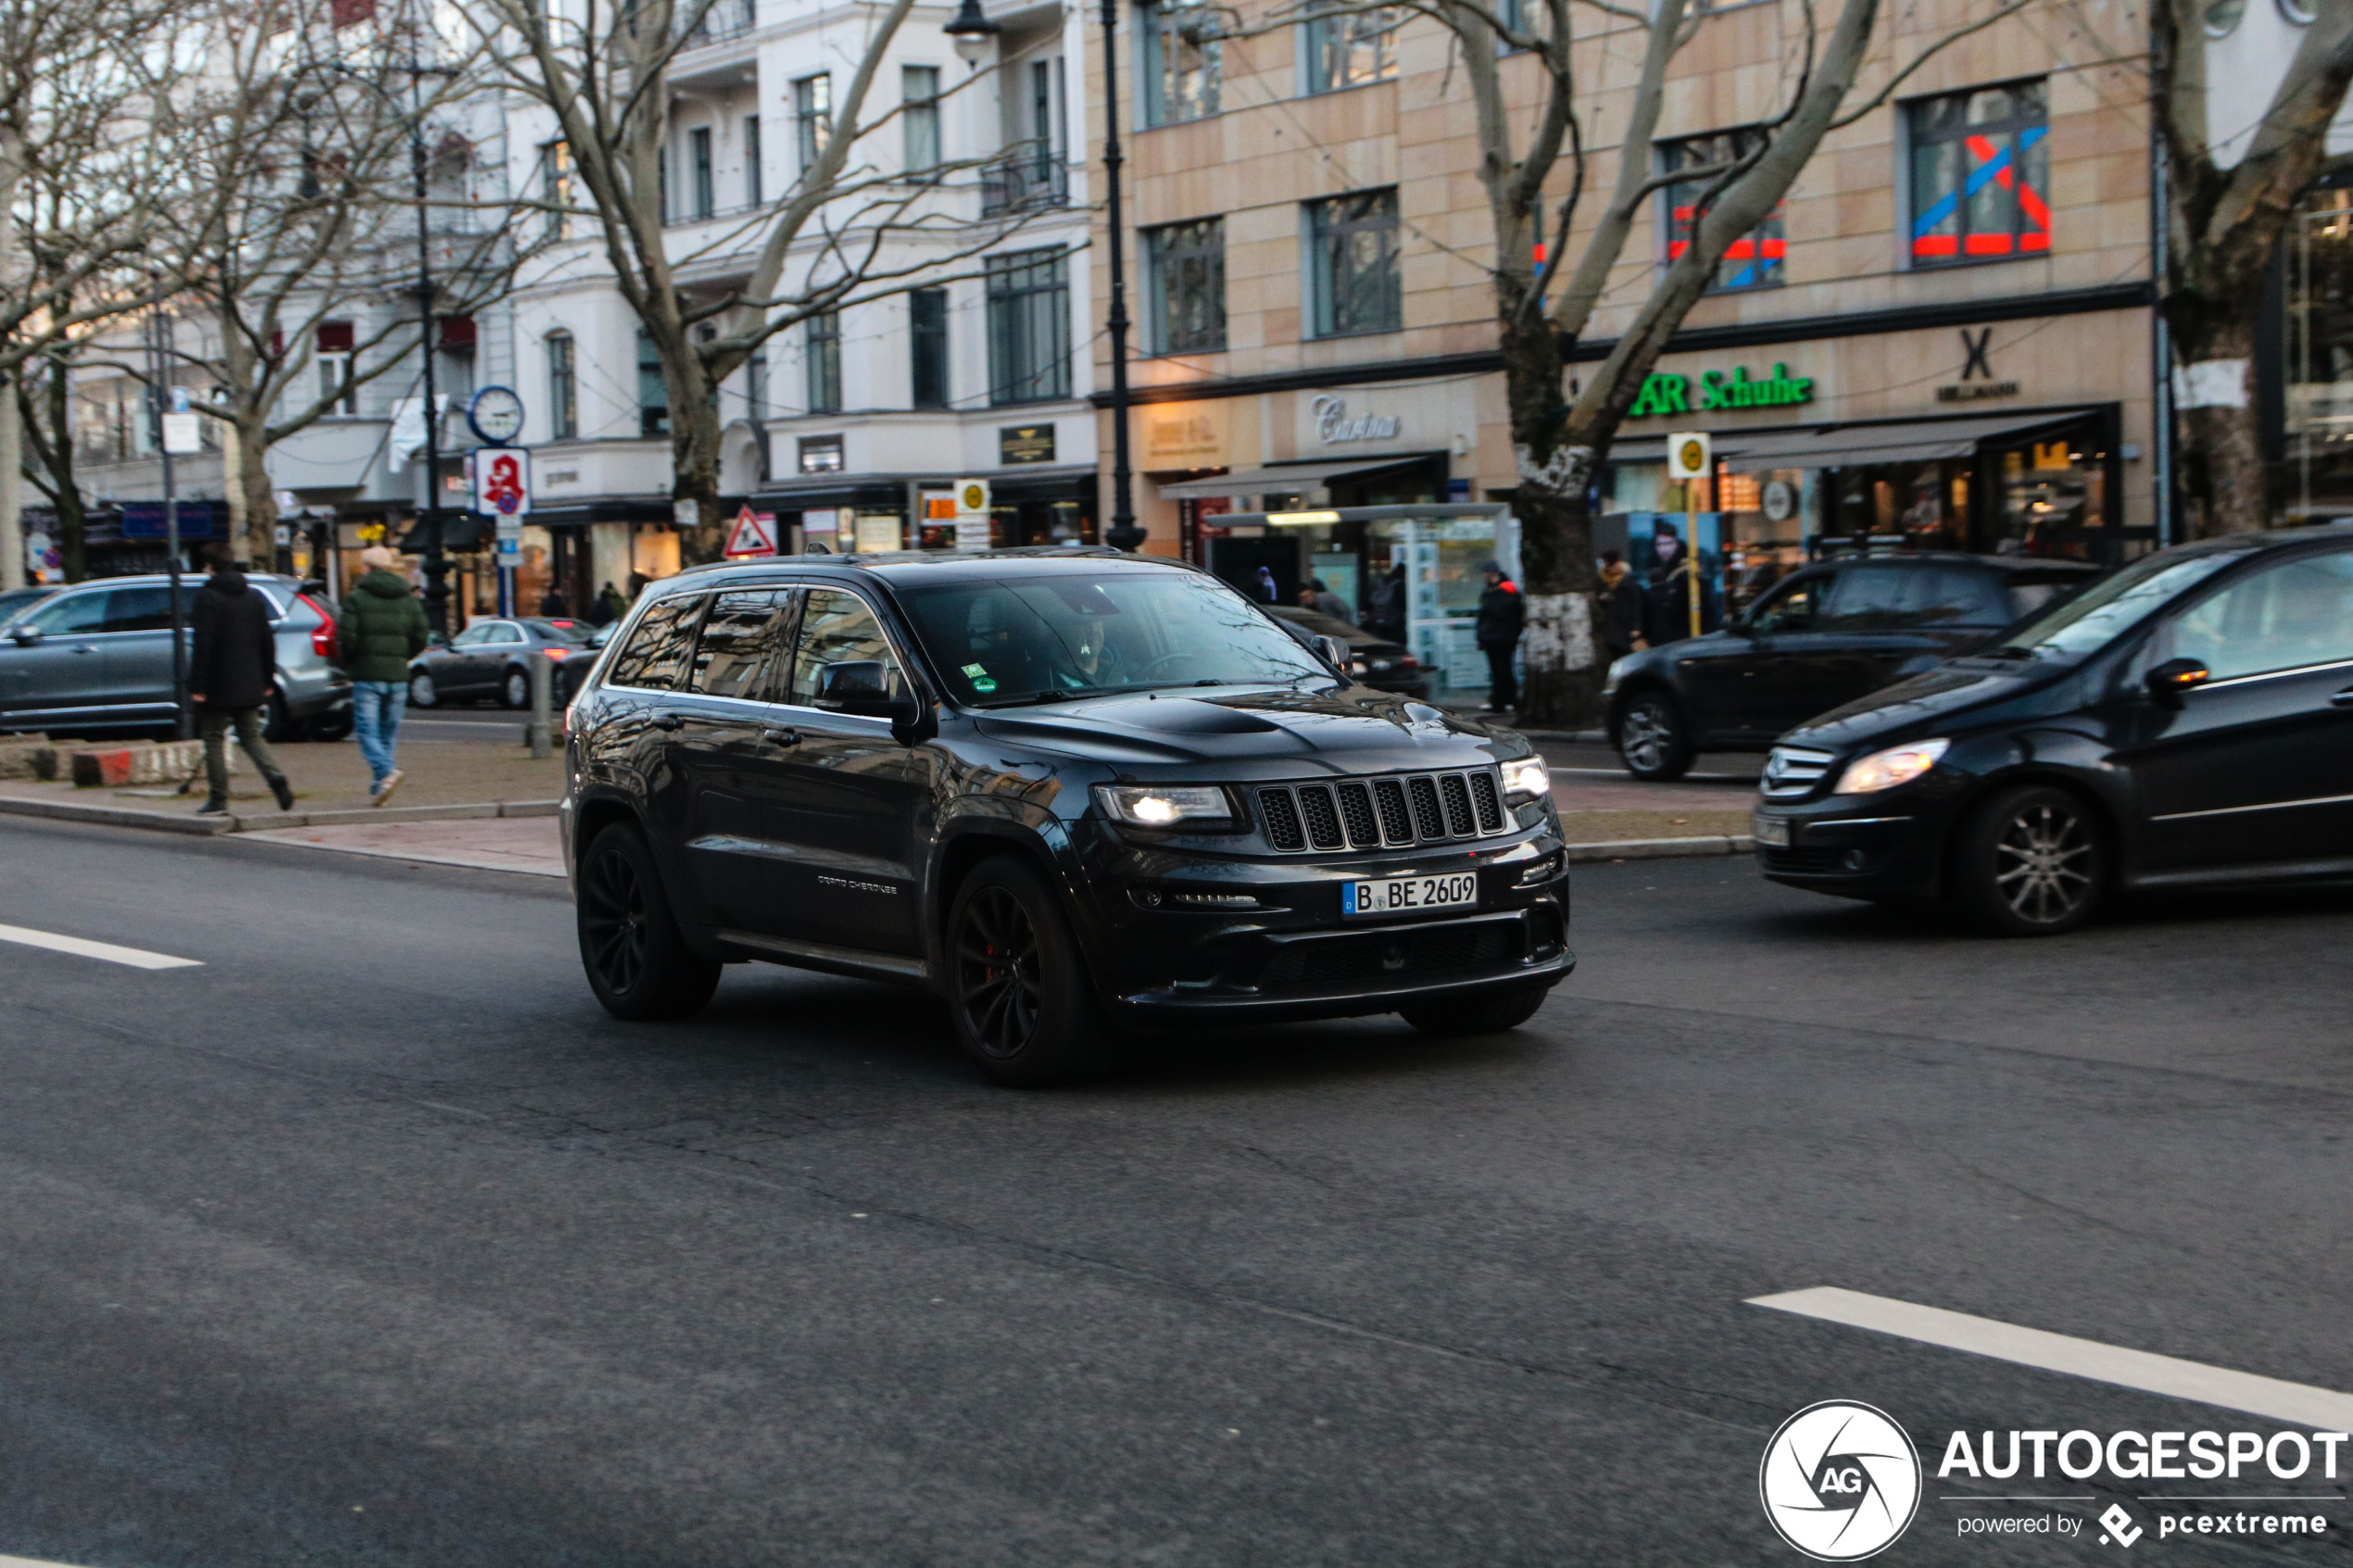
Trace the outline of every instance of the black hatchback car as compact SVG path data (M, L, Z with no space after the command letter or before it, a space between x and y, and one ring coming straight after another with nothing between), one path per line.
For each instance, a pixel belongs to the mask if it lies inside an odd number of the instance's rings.
M1106 1023L1167 1024L1398 1012L1424 1031L1455 1035L1516 1026L1569 971L1566 858L1544 762L1522 737L1352 682L1229 586L1192 568L1109 551L817 557L690 571L649 590L569 711L563 828L585 974L602 1005L623 1019L686 1015L709 999L724 961L757 960L926 986L946 998L963 1047L999 1082L1036 1085L1081 1074L1102 1058Z
M1926 553L1825 561L1809 565L1780 582L1721 631L1642 650L1615 662L1605 690L1608 734L1629 771L1642 779L1669 780L1682 776L1699 750L1765 751L1778 735L1805 721L1923 670L2098 577L2097 567L2028 558Z
M1765 875L1793 885L1864 898L1949 897L1997 932L2032 935L2078 926L2108 891L2353 875L2353 525L2231 536L2152 555L1940 668L1828 713L1784 736L1768 759L1753 828Z

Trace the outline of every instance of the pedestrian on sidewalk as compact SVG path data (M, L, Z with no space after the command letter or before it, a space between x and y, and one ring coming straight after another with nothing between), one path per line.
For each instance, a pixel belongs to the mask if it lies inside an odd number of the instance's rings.
M560 619L568 617L570 613L565 596L560 588L551 585L543 595L539 602L538 612L541 617Z
M1489 559L1482 567L1486 586L1479 598L1474 630L1477 644L1487 658L1491 674L1491 695L1485 711L1507 713L1516 707L1518 694L1513 660L1525 623L1525 602L1518 586L1510 580L1497 560Z
M197 814L222 814L227 809L229 791L226 755L226 733L233 725L239 742L267 784L281 810L291 810L294 796L262 733L262 708L272 694L276 671L276 652L271 602L249 584L225 544L214 542L204 547L203 558L212 573L192 599L190 618L193 644L188 671L190 698L199 713L209 795Z
M397 558L389 548L379 546L361 551L361 564L368 570L343 600L337 626L337 653L353 684L354 729L371 774L371 804L384 806L405 775L396 764L396 738L407 696L409 661L428 646L430 626L411 583L393 570Z
M1643 633L1644 602L1642 589L1618 550L1604 550L1600 558L1600 619L1604 646L1613 660L1648 647Z
M594 625L601 626L618 620L627 612L628 605L611 582L607 581L587 611L587 618Z

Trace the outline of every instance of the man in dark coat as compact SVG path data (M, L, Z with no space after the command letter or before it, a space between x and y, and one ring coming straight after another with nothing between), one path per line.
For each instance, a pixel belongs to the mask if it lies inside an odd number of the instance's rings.
M1644 631L1648 642L1655 646L1687 639L1692 634L1691 612L1692 576L1688 567L1688 545L1670 526L1661 522L1654 538L1655 563L1645 598ZM1717 605L1704 578L1700 583L1701 633L1718 629Z
M1649 646L1643 633L1643 599L1642 588L1617 549L1604 550L1600 558L1599 621L1604 645L1612 661Z
M1513 658L1525 623L1525 601L1517 585L1509 580L1499 562L1490 559L1482 568L1486 586L1479 598L1475 625L1475 639L1487 659L1491 673L1491 694L1485 711L1508 712L1516 706L1517 694Z
M276 653L271 605L236 567L225 544L208 545L203 556L212 574L193 597L190 617L193 643L188 674L191 699L199 711L209 794L198 814L220 814L227 809L228 780L225 752L226 734L233 724L240 743L269 786L282 811L293 808L293 793L262 734L262 708L273 691Z

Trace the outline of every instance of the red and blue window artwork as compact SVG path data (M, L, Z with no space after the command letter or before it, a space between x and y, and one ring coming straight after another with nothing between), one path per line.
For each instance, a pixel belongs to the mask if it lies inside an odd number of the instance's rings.
M1947 95L1909 106L1913 180L1910 244L1914 265L1935 265L2047 254L2051 244L2051 213L2046 201L2047 131L2043 83L2038 82Z
M1690 248L1702 200L1721 171L1754 150L1763 133L1751 128L1661 144L1663 172L1714 170L1690 182L1680 182L1668 187L1667 253L1669 262L1680 259ZM1738 291L1781 284L1786 253L1782 207L1778 204L1755 229L1730 243L1709 285L1711 292Z

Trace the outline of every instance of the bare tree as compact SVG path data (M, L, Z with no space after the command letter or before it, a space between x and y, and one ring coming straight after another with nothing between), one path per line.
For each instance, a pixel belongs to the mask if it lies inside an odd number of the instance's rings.
M569 162L570 196L541 192L535 205L554 217L594 220L618 290L633 310L661 363L670 413L674 500L692 504L697 521L681 544L688 561L718 558L724 540L719 506L720 385L771 338L812 318L941 282L1030 219L1024 209L976 221L958 214L955 179L1005 157L944 161L926 170L892 169L872 156L875 137L902 109L868 110L875 79L914 0L878 0L857 8L866 26L848 88L826 119L820 148L782 195L732 224L700 250L673 256L665 239L661 162L671 116L670 62L704 25L715 0L580 0L577 20L537 0L481 0L504 81L514 93L550 110ZM689 282L698 273L727 281Z
M2167 206L2160 302L2175 352L2181 483L2192 533L2201 537L2265 528L2275 516L2271 481L2259 445L2251 374L2257 325L2267 278L2295 207L2324 169L2326 133L2353 83L2353 5L2321 5L2258 122L2249 128L2210 125L2201 6L2187 0L2166 0L2155 8L2152 83ZM2225 147L2241 155L2227 164Z
M208 319L201 349L177 345L178 370L194 369L215 394L195 406L221 424L232 521L249 559L271 559L278 509L266 459L273 445L352 405L359 387L417 365L409 351L429 352L415 295L417 224L427 224L437 282L433 316L470 315L502 295L522 254L498 192L471 192L472 149L448 122L480 83L464 58L410 69L390 61L435 52L395 21L372 58L351 64L336 33L333 4L296 5L258 12L225 6L213 15L215 61L205 119L211 134L198 155L205 187L219 197L181 241L190 254L188 301ZM363 316L331 361L317 356L321 327ZM426 195L422 205L413 187L423 157Z

